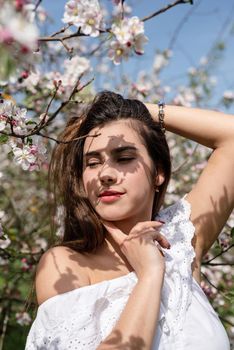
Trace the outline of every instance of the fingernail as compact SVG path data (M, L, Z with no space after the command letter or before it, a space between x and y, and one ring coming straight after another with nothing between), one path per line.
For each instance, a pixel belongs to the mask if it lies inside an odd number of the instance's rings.
M157 221L163 224L165 224L165 222L161 220L159 220Z
M170 249L171 247L171 245L169 243L167 246L167 249Z

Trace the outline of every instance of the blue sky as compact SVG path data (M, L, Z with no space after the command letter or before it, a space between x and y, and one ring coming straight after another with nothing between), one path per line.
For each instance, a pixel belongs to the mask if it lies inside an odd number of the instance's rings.
M206 55L217 38L225 41L226 45L226 49L222 60L214 72L217 79L216 95L217 99L221 96L222 91L226 89L234 90L234 61L233 56L234 50L234 0L194 0L194 5L185 4L176 6L165 13L153 18L145 23L145 34L149 37L149 42L145 47L145 53L143 56L131 59L120 67L113 67L114 70L124 72L134 77L139 70L150 69L153 63L153 58L157 49L166 49L180 23L184 23L180 31L176 38L173 49L173 56L170 65L167 67L163 76L165 83L182 84L186 77L186 73L189 67L198 65L200 58ZM155 1L138 0L132 1L124 1L133 7L133 15L137 15L141 18L152 13L161 8L174 1L159 0ZM62 27L61 19L66 1L62 0L53 1L45 0L41 3L55 21L48 29L52 32ZM111 0L99 1L110 8L113 5ZM230 35L231 27L233 34Z

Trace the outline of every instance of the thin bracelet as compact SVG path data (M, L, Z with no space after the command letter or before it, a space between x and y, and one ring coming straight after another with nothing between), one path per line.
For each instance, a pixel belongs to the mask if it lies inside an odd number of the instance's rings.
M159 109L158 114L159 124L161 129L164 134L165 134L166 131L164 122L164 118L165 114L164 111L165 103L163 101L159 101L158 103L158 107Z

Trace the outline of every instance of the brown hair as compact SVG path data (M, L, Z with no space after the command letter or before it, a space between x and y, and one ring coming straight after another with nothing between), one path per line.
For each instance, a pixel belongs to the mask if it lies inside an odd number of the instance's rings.
M104 125L110 122L125 119L130 119L130 121L139 121L133 125L136 128L146 147L154 166L154 175L158 173L159 169L164 173L165 180L159 188L159 192L155 194L152 213L152 218L157 214L162 204L171 173L171 165L169 149L164 135L158 123L153 120L148 110L144 104L137 100L124 99L121 95L113 92L104 91L96 95L92 103L84 113L79 117L74 117L69 120L59 140L67 143L59 143L55 148L53 152L49 170L49 178L50 188L54 194L54 212L57 205L62 205L64 209L64 234L59 245L67 246L79 252L88 252L93 251L104 242L105 230L100 220L98 215L90 203L85 193L82 179L83 167L83 149L86 135L93 129Z

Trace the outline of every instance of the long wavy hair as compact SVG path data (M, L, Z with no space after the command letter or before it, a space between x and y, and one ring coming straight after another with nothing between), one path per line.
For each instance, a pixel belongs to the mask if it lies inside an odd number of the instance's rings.
M133 127L137 130L138 134L142 139L152 161L154 169L152 176L155 176L159 170L164 174L165 180L159 188L159 192L155 192L152 213L152 220L158 212L163 202L165 194L171 174L171 163L169 149L165 136L162 131L158 122L154 121L148 110L144 104L137 100L123 98L120 94L108 91L104 91L97 94L93 101L81 115L71 118L59 138L60 142L56 146L53 151L49 169L49 178L50 190L53 194L53 214L60 205L64 210L64 235L56 245L68 246L74 250L81 252L93 252L103 243L105 236L105 229L101 222L100 217L90 203L85 192L82 178L83 168L83 151L86 135L96 127L101 127L110 122L129 119Z

